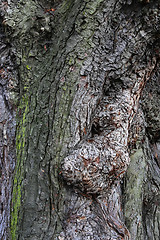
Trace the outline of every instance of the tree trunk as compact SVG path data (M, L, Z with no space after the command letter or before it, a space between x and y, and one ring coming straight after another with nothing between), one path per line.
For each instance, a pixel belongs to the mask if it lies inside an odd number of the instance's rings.
M159 68L160 5L158 0L147 1L135 0L75 0L53 1L1 1L1 46L0 95L1 132L2 137L1 146L1 173L0 177L1 185L1 216L0 235L1 239L37 240L66 239L78 240L85 239L105 240L114 239L160 239L159 224L160 212L159 208L160 156ZM15 135L15 113L16 115L16 138Z

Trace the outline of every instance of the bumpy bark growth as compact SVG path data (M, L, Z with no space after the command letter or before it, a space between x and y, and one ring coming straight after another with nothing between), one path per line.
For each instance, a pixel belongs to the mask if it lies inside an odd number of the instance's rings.
M70 239L74 240L83 239L142 239L149 238L150 231L156 237L158 236L157 229L151 230L152 224L148 223L148 204L151 195L144 197L148 200L147 204L141 196L143 183L148 177L144 168L147 164L144 159L151 156L148 140L145 130L145 117L149 127L150 115L144 116L142 109L146 109L149 105L145 102L147 98L143 97L143 103L140 108L139 102L146 84L150 82L157 73L159 64L159 33L160 7L158 1L93 0L55 1L24 1L10 1L5 7L3 2L4 23L16 58L19 82L15 84L14 89L19 88L19 100L17 104L17 123L16 142L17 158L13 186L11 214L11 239L25 239L29 240L44 239ZM133 179L138 179L128 171L126 177L126 182L121 190L121 183L130 161L130 154L132 159L131 168L134 161L143 167L140 187L135 190L142 204L136 205L135 219L131 220L132 215L130 193L135 191L130 184ZM153 132L152 126L147 128L150 136L157 136L156 144L154 139L151 148L156 158L159 138L155 133L159 125L159 120ZM126 227L121 204L122 190L125 195L123 202L126 218ZM147 179L144 194L147 194L149 187ZM137 215L144 222L142 227L137 220ZM150 171L154 173L152 161ZM137 126L142 127L141 131L137 130ZM155 199L154 212L157 202ZM134 156L133 149L137 152Z

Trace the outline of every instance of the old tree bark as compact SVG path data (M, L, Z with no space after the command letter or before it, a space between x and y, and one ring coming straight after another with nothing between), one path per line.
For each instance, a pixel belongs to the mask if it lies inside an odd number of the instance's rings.
M63 239L81 240L124 239L160 239L160 195L159 191L160 181L160 111L159 86L160 82L159 71L160 5L159 0L86 0L41 1L26 0L20 1L12 0L5 1L1 0L0 31L0 51L1 55L0 70L0 222L0 239L38 240Z

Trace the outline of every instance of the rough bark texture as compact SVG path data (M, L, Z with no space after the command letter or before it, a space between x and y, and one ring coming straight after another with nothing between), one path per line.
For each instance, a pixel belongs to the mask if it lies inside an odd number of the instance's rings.
M16 93L12 91L15 87L15 83L17 78L15 68L13 62L15 60L12 53L10 51L10 45L5 34L4 28L2 24L2 14L0 17L0 78L0 239L9 239L10 215L10 208L12 187L13 173L15 165L15 130L16 126L15 117L15 102L14 97Z
M1 1L1 18L3 22L0 34L4 34L5 27L7 39L3 38L1 42L1 51L5 58L1 57L3 61L1 65L1 95L0 110L2 114L2 148L1 179L6 179L2 184L1 199L2 211L1 239L8 239L46 240L55 239L90 240L129 239L160 239L159 222L160 214L159 209L160 155L159 68L160 6L159 1L92 0L42 1ZM17 114L16 143L16 165L14 152L15 110ZM11 214L10 210L12 173L15 166L12 194ZM14 80L13 89L9 91L10 77L4 74L10 74ZM6 152L8 148L13 148L10 158L6 158ZM6 69L14 60L15 64L8 73ZM6 129L12 133L6 143ZM8 93L12 93L11 98L6 98ZM8 185L8 193L3 192ZM11 45L6 45L7 40ZM4 213L3 203L6 209ZM10 229L10 236L7 235Z

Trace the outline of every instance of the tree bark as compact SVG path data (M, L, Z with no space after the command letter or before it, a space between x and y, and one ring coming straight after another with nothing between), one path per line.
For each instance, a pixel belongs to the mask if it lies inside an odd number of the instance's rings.
M0 104L2 141L0 146L2 150L1 157L1 215L0 238L5 239L35 240L40 239L74 240L89 239L101 240L106 239L159 239L159 220L160 216L159 207L160 158L159 67L160 5L158 0L151 1L129 0L91 0L39 1L1 1L1 33L3 37L1 43L1 100ZM15 141L15 113L16 115L16 145Z
M10 45L5 34L5 30L2 23L3 19L3 15L1 11L0 20L0 57L1 55L0 62L0 239L9 239L10 233L10 211L11 197L12 187L13 173L15 166L16 153L15 152L15 128L16 124L15 115L16 117L15 109L15 105L14 96L17 96L15 91L13 95L13 89L15 89L16 81L17 78L15 68L13 62L15 60L13 55L10 51Z

